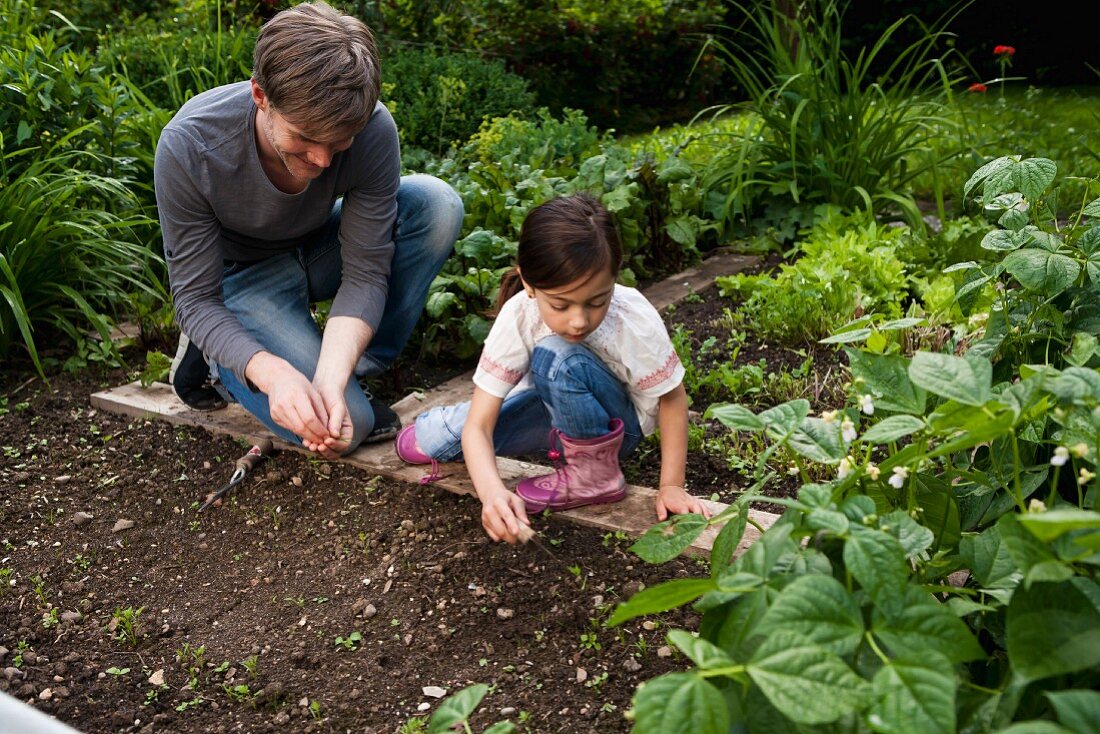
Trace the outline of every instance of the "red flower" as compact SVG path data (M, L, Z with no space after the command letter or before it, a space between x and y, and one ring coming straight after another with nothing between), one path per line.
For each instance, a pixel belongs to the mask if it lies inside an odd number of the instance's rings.
M995 56L1006 56L1010 57L1015 54L1016 50L1013 46L1003 45L998 45L994 47L993 52Z
M968 88L968 92L975 93L984 93L988 90L985 84L979 83L972 83Z

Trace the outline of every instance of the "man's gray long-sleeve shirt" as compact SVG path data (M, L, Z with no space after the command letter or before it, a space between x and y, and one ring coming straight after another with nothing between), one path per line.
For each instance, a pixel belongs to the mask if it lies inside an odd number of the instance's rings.
M397 129L387 109L379 103L366 127L356 135L351 148L335 155L331 165L299 194L286 194L274 186L262 169L256 142L256 109L248 80L212 89L189 100L163 130L156 149L154 181L177 323L208 357L236 373L243 382L246 363L263 348L223 304L221 284L224 260L253 261L293 249L309 241L309 236L325 224L338 197L344 197L339 235L342 261L342 280L329 315L358 317L376 331L384 306L393 251L393 228L397 210L396 195L400 179L400 157Z

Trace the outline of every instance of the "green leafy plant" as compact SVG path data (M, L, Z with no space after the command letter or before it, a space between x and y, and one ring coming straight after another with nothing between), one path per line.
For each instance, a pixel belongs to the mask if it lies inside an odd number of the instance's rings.
M883 227L873 222L859 224L861 218L823 219L800 244L802 256L790 264L782 264L775 275L768 274L723 276L715 279L720 291L724 296L735 296L745 300L731 316L735 327L750 329L763 338L788 343L815 341L828 335L838 323L844 323L865 312L873 312L891 318L902 316L902 303L909 294L905 265L896 255L905 235L901 229Z
M695 701L693 731L726 731L734 724L751 733L787 728L823 732L857 723L871 731L1088 732L1100 713L1099 583L1100 515L1095 510L1100 449L1100 372L1086 320L1076 320L1076 312L1096 303L1100 272L1090 268L1100 200L1084 204L1068 226L1048 218L1043 202L1056 173L1050 161L1006 157L980 168L966 187L1000 223L983 241L986 248L1006 254L995 264L957 269L972 274L958 289L959 299L996 281L983 336L945 351L896 354L847 349L852 380L846 406L812 417L806 400L792 400L757 414L740 405L712 405L707 414L741 432L765 436L770 444L758 463L785 447L804 482L796 499L771 499L788 510L744 555L730 561L748 523L749 493L716 518L682 516L651 528L633 549L653 563L675 556L711 523L724 525L713 544L710 578L677 580L644 590L615 611L611 624L690 603L704 615L698 637L676 630L668 638L695 663L695 670L663 676L644 685L634 701L638 731L664 730L684 724L683 713L667 701L688 695ZM1038 318L1051 303L1069 312L1060 320Z
M13 344L21 341L40 373L42 368L36 344L36 332L61 331L76 343L89 325L97 330L104 344L110 346L110 323L130 291L142 291L157 296L152 266L159 258L137 241L131 229L148 221L142 216L121 217L112 211L132 211L136 204L132 193L118 180L87 173L81 163L89 154L64 151L57 146L43 155L28 147L6 152L0 137L0 207L7 219L0 227L0 355L8 355ZM14 167L13 161L34 155L29 165Z
M457 730L472 734L469 718L490 690L490 686L483 684L475 684L461 690L445 698L426 723L423 717L414 717L403 725L401 732L426 732L426 734L444 734ZM508 721L499 721L483 730L483 734L511 734L516 731L515 725Z
M350 651L356 650L362 643L362 634L356 630L345 636L337 636L335 639L335 645Z
M141 632L140 623L140 616L144 611L144 607L136 608L130 607L124 608L116 607L111 620L112 630L116 639L136 647Z
M900 208L914 226L921 226L920 214L906 187L916 176L961 152L944 147L953 121L946 107L954 80L947 67L953 50L945 49L947 17L930 28L916 15L908 15L890 25L877 40L853 53L847 48L842 30L842 4L833 0L811 0L807 2L747 6L731 1L737 15L748 20L742 29L727 28L708 42L705 52L717 54L749 101L719 109L751 113L754 122L727 147L727 152L711 167L709 187L725 197L724 222L731 226L770 199L834 203L848 210ZM889 59L883 58L884 50L912 26L918 38Z

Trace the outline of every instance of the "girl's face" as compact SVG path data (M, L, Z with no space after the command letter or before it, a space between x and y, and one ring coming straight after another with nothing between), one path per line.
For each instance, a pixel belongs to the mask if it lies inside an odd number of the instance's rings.
M562 287L551 289L536 289L524 282L524 288L528 296L536 299L542 320L554 333L570 342L581 342L601 324L607 314L615 282L615 275L609 271L602 271L594 275L583 277Z

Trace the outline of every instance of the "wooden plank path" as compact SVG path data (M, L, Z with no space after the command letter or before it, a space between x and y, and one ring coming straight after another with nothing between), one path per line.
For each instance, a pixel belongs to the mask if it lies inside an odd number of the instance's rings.
M154 417L171 423L201 427L213 432L254 439L265 437L272 439L277 448L308 453L300 447L281 441L236 403L214 412L195 412L179 401L169 385L158 382L145 389L135 382L93 394L90 401L95 408L139 418ZM655 522L654 505L656 492L653 488L629 485L626 500L612 504L579 508L555 514L580 524L614 532L621 531L633 537L639 536ZM671 277L647 289L644 293L658 309L662 309L709 285L716 276L734 273L754 263L757 258L728 254L709 257L701 265ZM362 447L340 459L344 463L390 478L416 483L426 474L426 467L407 465L396 456L391 441ZM472 371L428 390L411 394L392 406L406 426L420 413L434 406L451 404L468 399L472 393ZM463 463L440 464L441 477L433 485L458 494L476 494ZM499 457L497 463L503 480L508 484L549 471L546 466ZM709 527L686 552L695 555L708 553L720 527ZM774 514L751 510L751 519L766 528L778 518ZM759 537L759 532L750 524L739 548L740 552ZM705 501L712 513L717 514L727 507L724 503Z

